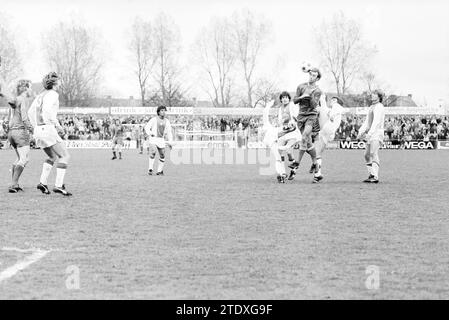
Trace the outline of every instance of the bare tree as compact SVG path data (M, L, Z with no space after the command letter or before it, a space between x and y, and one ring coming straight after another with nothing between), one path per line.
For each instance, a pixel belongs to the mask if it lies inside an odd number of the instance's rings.
M0 70L0 79L6 82L9 82L17 78L22 72L22 62L20 58L16 44L14 40L14 36L11 30L10 24L8 23L8 19L4 14L0 13L0 57L1 61Z
M276 98L276 96L280 91L278 83L277 83L271 79L265 78L261 78L254 84L254 98L253 102L254 104L252 107L260 106L265 107L267 103L271 101Z
M138 79L142 104L142 106L145 105L145 102L149 77L156 62L155 55L155 44L153 41L153 30L150 21L144 21L140 18L136 17L131 28L131 39L129 45L129 49L133 56L135 64L135 72Z
M364 41L362 37L362 29L360 24L356 21L348 18L341 12L334 15L330 22L323 21L321 25L314 30L316 46L325 70L331 73L335 81L336 89L338 94L345 94L350 87L354 79L359 78L370 58L376 51L375 47L371 46Z
M208 81L212 89L207 91L208 95L215 106L225 107L229 107L231 102L231 91L234 84L233 74L232 74L236 59L236 55L235 46L233 42L232 27L229 21L224 18L215 18L208 26L201 29L196 41L195 46L196 56L205 73L207 74Z
M233 25L236 41L238 59L243 69L243 74L247 89L246 105L253 108L253 97L256 81L254 75L256 67L259 61L261 52L267 43L270 35L270 25L264 17L256 17L250 10L244 10L240 12L234 12L233 17Z
M100 74L103 64L99 45L100 41L98 33L94 30L89 29L81 24L73 22L61 22L56 25L47 33L43 37L42 41L48 63L50 67L60 75L61 79L61 95L66 106L72 106L77 103L83 103L88 104L90 99L95 95L100 78Z
M165 105L170 106L178 105L180 101L185 94L186 90L181 79L182 75L182 70L179 66L178 61L179 54L181 50L180 44L181 40L181 36L179 28L174 22L172 18L161 12L156 18L153 25L153 42L155 46L154 57L156 64L154 76L160 90L160 99Z

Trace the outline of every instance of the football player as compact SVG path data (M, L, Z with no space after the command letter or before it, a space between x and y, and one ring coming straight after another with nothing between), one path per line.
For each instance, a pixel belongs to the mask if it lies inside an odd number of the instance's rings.
M157 149L159 156L159 162L157 171L156 175L164 175L163 169L165 162L165 148L167 145L172 149L173 141L173 137L172 128L169 120L165 117L167 109L165 106L159 106L157 109L157 116L153 117L145 126L145 132L149 135L148 141L150 148L149 165L148 172L149 176L153 174L153 170L156 153Z
M316 82L321 79L321 71L317 68L314 67L309 69L302 69L309 73L309 81L298 86L293 102L299 105L298 126L302 135L298 160L291 165L292 170L289 178L293 178L303 156L306 151L311 155L313 169L316 173L316 152L313 143L313 135L316 135L319 130L318 115L318 109L322 93Z
M322 161L322 155L328 143L334 140L336 132L340 126L342 118L343 108L343 101L337 96L333 96L330 101L330 108L324 107L322 106L320 109L320 118L324 124L320 130L318 139L315 144L315 146L317 157L317 170L314 175L314 180L312 181L316 183L324 179L321 173Z
M371 104L367 115L363 124L360 128L357 138L366 141L365 159L369 177L362 182L368 183L379 183L379 169L380 163L379 154L379 150L384 138L384 130L385 114L384 107L382 103L384 98L384 94L381 90L376 90L371 93Z
M115 123L111 129L112 135L112 149L113 157L110 159L113 160L117 159L116 152L116 150L118 150L119 156L119 160L123 159L122 158L122 149L124 144L123 140L124 136L124 132L125 130L119 119L115 119Z
M59 109L59 95L57 91L60 79L56 72L51 72L43 78L43 86L45 90L36 97L30 107L28 113L30 121L34 127L34 131L33 135L36 141L36 145L44 150L48 158L43 165L40 181L37 187L43 194L50 194L47 184L48 177L56 161L58 162L56 166L56 178L55 185L53 192L61 194L64 196L69 196L73 195L65 189L64 179L70 157L62 138L65 133L57 118L57 114Z
M29 160L28 156L30 149L31 132L34 130L28 118L27 112L30 104L31 92L31 81L27 80L19 80L16 87L15 98L11 97L7 98L8 102L10 106L8 118L8 140L10 144L14 149L17 156L16 160L12 166L12 183L9 189L9 193L16 193L23 190L19 185L19 179L25 167Z

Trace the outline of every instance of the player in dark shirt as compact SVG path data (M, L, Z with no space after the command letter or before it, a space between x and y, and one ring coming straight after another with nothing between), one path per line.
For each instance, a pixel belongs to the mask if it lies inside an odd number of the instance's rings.
M302 135L302 139L300 143L300 147L298 160L294 162L289 166L292 170L290 174L290 178L293 178L305 152L307 152L311 155L312 161L312 169L315 173L317 169L317 160L312 138L312 133L318 133L320 129L318 119L318 109L322 92L316 83L321 77L321 72L316 68L312 68L308 70L309 76L309 81L298 86L293 102L299 105L298 123L298 127L300 130Z

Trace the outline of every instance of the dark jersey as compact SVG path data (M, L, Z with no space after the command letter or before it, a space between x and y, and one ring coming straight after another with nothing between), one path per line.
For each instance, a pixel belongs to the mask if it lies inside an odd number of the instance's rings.
M299 115L301 116L314 115L318 115L317 107L319 106L320 98L322 93L319 87L315 84L304 83L297 86L296 94L293 100L295 104L299 104Z
M10 106L9 113L9 130L16 129L26 129L31 130L32 126L28 118L27 112L29 107L30 102L28 98L20 96L16 99L8 102Z
M114 125L112 129L112 133L113 137L123 137L124 135L124 126L122 125Z

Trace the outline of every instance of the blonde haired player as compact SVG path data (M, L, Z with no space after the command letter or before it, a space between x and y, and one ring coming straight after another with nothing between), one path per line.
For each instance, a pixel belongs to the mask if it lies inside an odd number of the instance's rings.
M28 114L30 121L34 127L34 131L33 135L36 141L36 145L44 150L49 158L44 162L41 175L40 182L37 187L43 194L50 194L47 184L48 177L56 161L58 161L56 168L56 178L55 185L53 192L61 194L65 196L71 196L72 194L66 190L64 183L64 178L70 157L62 138L64 131L57 118L57 114L59 109L59 95L57 91L59 84L59 77L55 72L51 72L44 77L42 84L45 90L36 97L28 110Z
M360 127L357 139L362 139L366 141L365 159L369 177L362 182L369 183L379 183L379 167L380 163L379 154L379 150L384 138L384 131L385 113L383 104L382 104L384 96L383 92L379 90L376 90L371 93L371 105L363 125Z
M159 156L159 162L157 171L156 175L164 175L163 170L165 162L165 148L167 144L171 148L173 144L173 139L172 128L169 120L165 118L166 108L165 106L159 106L157 109L157 116L152 118L145 126L145 132L149 135L148 141L150 148L149 167L148 172L149 176L153 174L153 168L157 149ZM164 140L166 136L167 140Z
M333 96L330 100L330 109L324 104L321 105L319 113L319 117L321 130L320 129L318 140L315 144L315 148L317 155L317 172L315 172L313 182L316 183L320 182L323 178L321 171L322 163L322 155L328 143L334 140L336 132L340 126L342 118L343 109L343 101L337 96Z
M8 118L8 140L16 152L17 158L12 167L12 183L8 193L16 193L23 190L19 185L19 179L23 171L29 160L28 155L30 151L30 135L33 130L33 128L28 118L27 112L30 104L31 94L31 81L27 80L19 80L16 86L15 95L17 96L7 99L10 106Z

